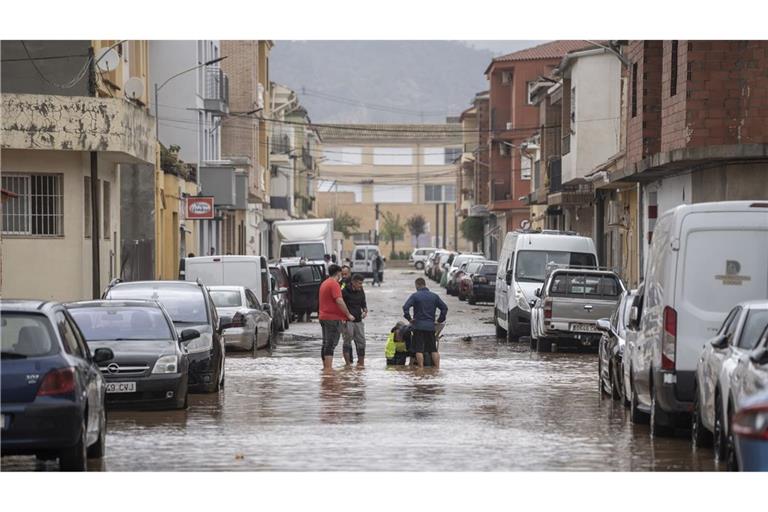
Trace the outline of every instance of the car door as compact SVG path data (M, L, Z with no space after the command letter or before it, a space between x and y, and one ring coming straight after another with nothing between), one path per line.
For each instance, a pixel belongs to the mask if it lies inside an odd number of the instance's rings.
M248 309L247 316L252 327L251 332L256 332L256 346L261 347L265 346L269 344L269 340L271 324L271 317L265 312L261 308L254 294L250 290L246 290L246 299L245 303Z
M364 248L356 248L354 254L352 269L353 273L362 273L366 274L371 272L370 265L370 261L367 257L367 250Z
M66 311L62 309L54 313L57 328L64 343L65 350L75 362L74 366L77 378L81 385L78 391L84 394L80 397L87 405L88 410L87 425L87 441L89 445L97 440L100 428L100 417L104 403L103 396L104 392L103 381L100 371L91 360L90 352L75 323Z
M699 382L702 417L706 426L714 425L715 411L715 395L720 372L724 359L730 354L735 331L741 320L742 307L737 306L730 312L725 321L720 332L728 339L728 346L722 349L718 349L710 345L704 348L704 356L701 361L701 374Z

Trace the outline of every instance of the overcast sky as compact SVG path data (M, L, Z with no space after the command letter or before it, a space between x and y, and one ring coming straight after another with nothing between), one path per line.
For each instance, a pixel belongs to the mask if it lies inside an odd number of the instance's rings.
M496 55L501 55L534 46L546 42L543 40L467 40L466 43L470 46L490 50Z

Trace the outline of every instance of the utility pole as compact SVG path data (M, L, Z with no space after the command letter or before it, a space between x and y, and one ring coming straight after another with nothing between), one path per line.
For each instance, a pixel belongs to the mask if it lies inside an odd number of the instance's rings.
M442 248L445 249L447 248L446 240L447 238L447 203L443 202L443 225L442 229L443 235L443 244Z
M90 173L91 215L92 269L92 293L93 299L99 299L101 295L100 268L100 251L99 243L100 239L99 204L98 152L94 151L90 151ZM90 64L89 69L89 92L92 97L96 97L96 89L94 55L94 50L92 46L89 49Z
M377 202L375 205L375 223L374 242L377 246L379 242L379 222L380 210L380 206Z
M454 210L453 214L454 222L454 250L458 250L458 218L455 203L454 205Z
M440 248L440 225L439 220L440 222L439 211L439 203L435 203L435 247Z

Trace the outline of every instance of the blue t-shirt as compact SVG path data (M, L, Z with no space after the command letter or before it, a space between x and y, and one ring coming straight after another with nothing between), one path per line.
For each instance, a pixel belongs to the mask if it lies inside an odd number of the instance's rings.
M425 287L418 290L410 296L403 306L404 317L410 321L412 318L410 314L411 307L413 310L413 322L412 327L417 330L431 331L435 331L435 313L438 308L440 311L440 315L436 322L441 323L445 321L448 309L447 306L439 296Z

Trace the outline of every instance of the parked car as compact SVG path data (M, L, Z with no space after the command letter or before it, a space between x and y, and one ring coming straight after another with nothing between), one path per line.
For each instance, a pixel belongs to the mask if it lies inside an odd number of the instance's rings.
M451 265L458 253L448 251L444 253L441 253L437 261L437 264L434 271L435 275L435 281L439 283L442 286L444 286L443 280L448 269Z
M373 278L373 269L374 261L377 256L381 257L381 254L377 245L356 245L353 251L352 265L351 269L353 274L359 274L366 278ZM380 274L383 273L383 267L380 271Z
M768 203L738 201L681 205L663 214L657 221L647 259L642 313L631 364L631 383L634 418L649 417L651 435L672 432L673 426L689 427L695 394L696 367L704 343L717 333L723 319L735 303L768 297Z
M409 262L418 270L423 270L425 267L426 261L429 255L435 252L438 248L418 248L414 249L409 258Z
M691 428L693 446L714 445L715 456L716 460L727 460L729 446L728 442L729 428L730 386L732 374L740 360L749 354L758 343L760 334L768 325L768 300L743 302L734 307L726 317L717 335L705 343L697 366Z
M291 309L294 319L307 318L319 312L319 291L320 285L327 275L325 263L321 261L309 261L293 259L283 261L289 279L290 287Z
M458 282L456 279L456 274L460 272L464 272L465 268L462 268L465 264L473 260L485 260L484 255L474 254L460 254L455 256L447 271L445 286L446 290L449 295L456 295L458 292Z
M768 389L765 390L744 400L734 416L732 426L735 449L735 467L731 468L743 471L768 471Z
M531 335L531 304L536 302L535 290L543 286L548 265L552 263L583 267L597 267L596 249L591 238L578 236L570 232L548 231L539 232L515 231L507 233L500 254L496 279L494 309L494 319L497 339L506 337L508 341L518 341L519 337Z
M179 409L187 408L188 388L188 369L189 363L186 350L182 344L199 336L199 332L193 329L186 329L179 335L174 328L171 318L157 301L134 300L116 301L97 300L68 303L66 307L80 329L91 352L104 348L112 350L114 357L101 363L99 368L106 381L106 402L109 407Z
M100 458L104 456L107 429L105 407L105 383L97 364L115 357L110 349L104 348L96 351L92 357L80 331L69 313L59 303L31 300L2 300L0 304L2 336L1 342L2 348L0 402L2 433L0 437L1 455L34 455L42 459L58 459L61 470L87 470L87 458Z
M439 267L440 261L442 254L449 252L438 248L438 250L430 254L427 259L425 267L425 273L428 277L434 281L437 281L437 271Z
M200 336L183 342L188 352L189 365L188 374L188 384L190 392L217 392L224 385L225 375L225 351L219 318L207 288L201 282L179 281L142 281L126 282L114 281L106 290L103 298L110 300L140 299L147 300L156 300L162 304L170 316L178 335L182 338L184 330L193 329L199 332Z
M250 289L240 286L209 286L208 289L215 305L221 324L225 347L246 350L251 350L270 347L272 343L272 319L269 313L270 307L266 304L261 304Z
M466 300L469 304L473 305L479 302L493 302L497 270L497 264L495 261L481 260L474 260L469 262L467 269L459 284L459 300Z
M278 264L269 264L269 270L273 280L272 292L273 308L273 322L276 328L273 330L282 331L289 329L290 323L292 316L290 304L290 285L287 273L282 265Z
M636 291L628 291L623 293L613 313L610 318L604 318L597 321L597 328L602 334L599 342L598 353L598 369L599 383L601 395L605 393L617 400L625 401L623 366L623 356L625 351L627 334L627 327L630 311Z

